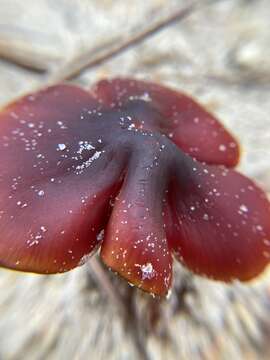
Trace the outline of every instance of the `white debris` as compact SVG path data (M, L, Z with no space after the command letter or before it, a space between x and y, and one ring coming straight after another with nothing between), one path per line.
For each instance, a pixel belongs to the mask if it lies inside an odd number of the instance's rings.
M64 143L60 143L57 145L57 149L60 151L62 151L66 149L66 145Z
M80 165L79 164L76 168L76 174L82 174L84 170L88 168L93 162L99 158L103 151L96 151L91 157Z
M152 279L155 275L155 271L152 264L151 263L147 263L143 265L141 265L142 279L143 280L148 279Z
M246 205L242 204L243 205L239 205L241 206L239 207L242 212L248 212L248 209Z
M222 152L226 151L227 148L226 147L224 144L220 144L222 145L219 145L219 150Z

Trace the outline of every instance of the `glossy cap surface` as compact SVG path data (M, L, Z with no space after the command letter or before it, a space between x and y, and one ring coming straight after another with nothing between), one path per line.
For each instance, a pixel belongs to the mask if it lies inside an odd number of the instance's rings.
M216 118L188 96L160 85L127 79L101 80L90 92L73 85L57 85L27 96L9 105L0 112L0 264L9 268L40 273L53 273L64 272L84 263L100 246L102 260L113 270L135 285L149 292L160 295L167 294L172 282L172 258L174 254L190 269L196 273L220 280L229 281L234 279L247 280L259 274L270 261L270 205L264 193L251 180L231 169L238 162L239 149L235 140Z

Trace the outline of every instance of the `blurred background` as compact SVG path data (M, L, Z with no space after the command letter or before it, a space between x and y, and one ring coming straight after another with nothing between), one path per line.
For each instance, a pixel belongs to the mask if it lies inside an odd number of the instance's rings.
M0 0L0 107L28 92L54 82L68 80L87 88L102 77L130 76L170 85L195 97L217 116L241 141L243 153L239 170L256 180L270 194L270 0L204 0L197 2L186 0L23 0ZM226 359L270 359L270 280L267 274L248 286L238 283L226 285L193 276L180 266L176 266L175 281L170 299L158 300L130 287L106 270L96 257L82 267L65 275L47 276L26 275L0 269L0 359L79 359L115 360Z

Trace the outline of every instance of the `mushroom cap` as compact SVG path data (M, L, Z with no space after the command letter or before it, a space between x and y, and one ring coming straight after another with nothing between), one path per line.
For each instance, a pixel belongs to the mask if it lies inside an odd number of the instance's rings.
M204 108L188 96L160 85L129 79L102 80L88 91L73 85L60 84L26 96L9 105L0 112L0 265L17 270L48 274L64 272L81 265L99 248L101 257L105 264L133 284L149 292L159 295L167 294L172 282L172 262L174 254L186 266L195 273L219 280L230 281L234 279L247 280L259 274L270 261L270 204L262 190L253 182L233 169L239 159L239 147L233 136Z
M183 151L198 160L210 164L222 164L228 167L232 167L236 166L239 160L240 152L239 146L237 142L234 138L216 118L189 96L179 92L154 83L127 79L116 78L109 80L103 80L97 83L93 90L93 95L97 97L101 102L110 108L124 110L136 114L138 126L143 129L164 134Z

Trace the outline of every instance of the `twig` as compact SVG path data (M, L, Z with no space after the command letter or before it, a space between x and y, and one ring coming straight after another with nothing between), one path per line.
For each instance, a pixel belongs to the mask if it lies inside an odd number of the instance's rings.
M61 59L49 54L41 53L38 49L34 49L31 43L17 39L14 39L14 36L10 36L9 34L4 34L2 31L0 34L0 58L15 64L33 71L42 72L46 72L54 64Z
M187 17L195 8L195 2L183 9L177 10L163 19L159 20L145 29L135 34L119 43L115 44L108 49L103 49L93 57L93 49L87 51L79 55L70 61L65 64L61 69L55 69L49 77L48 82L53 83L60 81L67 80L75 77L84 70L91 67L95 66L109 59L110 59L131 47L145 40L156 33L178 21L180 21Z
M97 283L100 287L103 292L110 298L115 305L118 310L122 313L125 312L125 306L124 300L121 297L114 287L110 279L109 278L107 273L103 268L101 264L98 259L94 256L95 257L92 257L88 264L89 268L90 271L91 269L91 275L93 275L96 277ZM127 315L124 313L125 317Z
M134 342L135 347L139 355L141 360L150 360L146 344L145 330L146 330L143 324L142 318L140 318L138 310L136 304L136 300L134 290L135 289L131 287L127 289L126 296L126 325L131 335Z
M99 260L95 256L88 262L88 270L96 277L97 283L100 288L109 298L114 304L122 316L122 319L127 327L127 329L130 333L135 345L135 348L139 355L140 359L145 360L149 360L149 358L144 339L142 335L143 331L140 325L140 320L135 304L134 291L131 287L127 289L126 296L121 296L118 291L109 278L107 273L104 269Z

